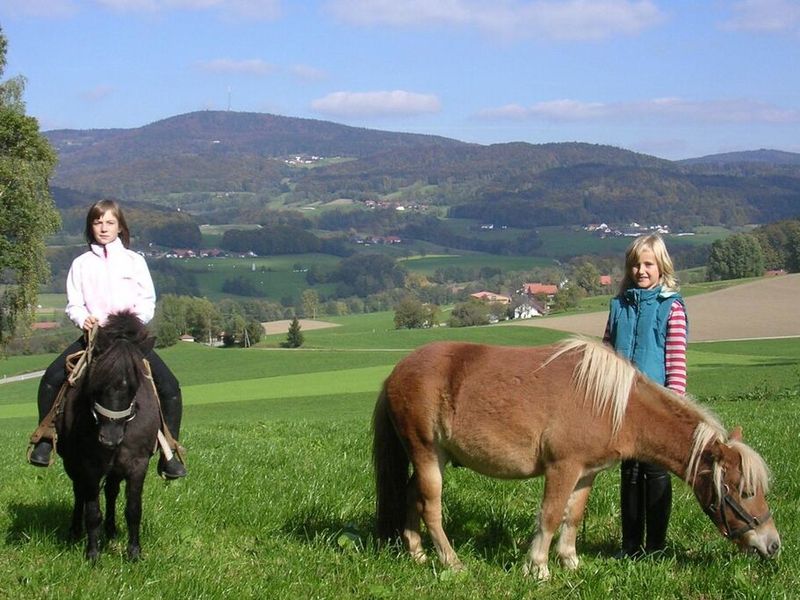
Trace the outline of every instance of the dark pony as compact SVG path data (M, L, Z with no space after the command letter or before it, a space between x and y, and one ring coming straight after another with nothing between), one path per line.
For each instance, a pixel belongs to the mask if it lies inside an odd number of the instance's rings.
M109 317L106 325L97 330L88 368L67 402L57 422L58 443L57 450L72 481L75 501L70 530L72 539L80 538L85 523L87 535L86 557L91 560L98 558L100 528L103 523L107 539L117 535L115 506L122 480L126 482L126 501L125 516L129 535L127 551L129 559L136 560L140 555L140 532L143 484L151 456L155 450L160 422L160 411L152 383L144 366L144 357L153 347L154 341L138 318L131 312L120 312ZM100 507L99 493L104 485L107 512L104 522Z
M661 464L690 485L701 507L723 535L742 548L770 558L779 554L781 543L765 499L768 488L768 470L762 458L744 443L738 428L728 435L714 416L691 401L655 384L602 344L576 338L556 347L520 348L449 342L436 343L420 348L401 361L387 379L375 407L373 454L376 477L378 534L381 539L400 537L413 558L425 561L420 532L420 518L424 521L440 560L452 569L462 566L443 529L441 499L444 466L452 461L485 475L509 479L545 476L544 496L524 570L540 579L548 578L548 553L553 537L560 525L556 552L566 568L577 568L576 535L596 473L622 459L634 458Z

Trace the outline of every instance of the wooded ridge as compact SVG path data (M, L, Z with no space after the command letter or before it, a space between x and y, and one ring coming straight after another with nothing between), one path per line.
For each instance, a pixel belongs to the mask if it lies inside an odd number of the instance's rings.
M470 144L443 137L355 128L330 122L256 113L205 111L176 116L135 129L59 130L44 132L59 154L59 164L52 183L60 189L58 198L91 194L158 203L180 194L195 195L182 207L218 223L230 218L246 194L248 205L273 203L287 209L341 199L376 200L392 196L395 202L437 205L453 216L534 226L641 220L669 223L674 229L702 224L731 225L768 222L800 215L800 154L764 150L726 154L675 162L618 148L577 142L534 144L520 142L488 145ZM208 196L227 194L224 205L209 206ZM227 210L225 219L215 213Z

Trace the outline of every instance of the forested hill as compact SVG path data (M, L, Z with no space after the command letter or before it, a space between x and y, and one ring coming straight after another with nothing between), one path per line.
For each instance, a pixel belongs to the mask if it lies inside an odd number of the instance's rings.
M274 158L298 155L365 157L378 153L409 148L421 148L435 146L453 147L468 145L448 138L426 135L388 132L347 126L325 121L287 117L269 114L220 111L200 111L172 117L133 129L77 130L52 130L44 133L58 152L65 171L79 170L117 165L133 160L187 156L233 156L250 155L266 158Z
M635 220L659 221L678 227L706 224L763 223L800 215L800 155L765 150L674 162L614 147L574 142L541 144L515 143L487 145L470 144L442 137L354 128L329 122L254 113L204 111L177 116L134 129L88 130L63 130L44 132L59 153L60 162L52 183L64 191L115 197L127 201L142 200L177 204L211 221L235 218L241 206L269 205L290 208L345 198L359 200L391 198L395 202L445 206L451 215L529 226ZM224 193L225 207L218 201L219 194Z

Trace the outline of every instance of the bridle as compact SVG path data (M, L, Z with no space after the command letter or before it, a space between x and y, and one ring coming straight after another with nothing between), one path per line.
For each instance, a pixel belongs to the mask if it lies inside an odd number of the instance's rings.
M99 419L98 415L102 416L111 420L120 420L124 419L128 422L134 419L136 415L134 403L133 400L126 410L118 411L113 411L106 408L96 402L93 405L91 412L94 418L95 423L99 423Z
M704 510L708 516L718 523L722 523L724 528L723 535L730 540L735 540L764 523L768 522L772 517L771 513L768 509L763 515L758 516L754 516L747 511L741 504L730 495L730 489L728 485L724 483L723 493L718 503L713 502L707 507ZM745 525L732 529L727 517L725 509L727 505Z
M93 417L96 424L99 424L99 415L104 417L113 421L118 421L124 419L126 423L134 419L136 415L134 399L132 399L127 409L120 411L114 411L106 408L97 402L94 402L91 411ZM82 368L88 367L93 359L94 347L98 329L98 325L96 323L93 328L86 333L87 341L87 346L83 356L85 359L85 363Z

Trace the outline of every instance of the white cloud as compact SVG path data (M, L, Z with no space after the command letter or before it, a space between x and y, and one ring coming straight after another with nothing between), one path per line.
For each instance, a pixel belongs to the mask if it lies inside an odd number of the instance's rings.
M545 38L565 40L597 40L619 35L634 35L661 23L666 18L652 0L497 0L490 2L479 0L329 0L326 6L335 17L345 22L360 26L385 25L401 27L449 26L472 27L494 35L524 38Z
M73 0L3 0L3 12L12 16L59 18L73 15L77 12L78 8Z
M658 98L641 101L609 103L587 102L565 99L542 102L526 107L515 104L482 110L477 116L489 120L541 120L561 122L612 120L622 121L658 119L662 120L695 122L787 124L800 122L800 110L782 108L754 100L728 100L694 101L677 98Z
M276 70L274 66L260 59L231 60L233 59L222 58L206 61L202 61L197 63L198 68L204 71L215 73L237 74L263 76L273 73Z
M733 3L730 8L732 15L728 20L723 23L723 28L736 31L748 31L766 33L778 33L789 32L800 33L800 3L795 0L740 0Z
M441 103L437 96L398 90L393 91L355 92L335 92L313 101L310 106L316 111L326 115L344 117L415 116L425 114L438 113L441 109Z
M199 11L206 10L214 10L228 16L272 20L280 16L281 12L281 0L94 0L95 4L114 10L122 12L167 12L177 10Z

